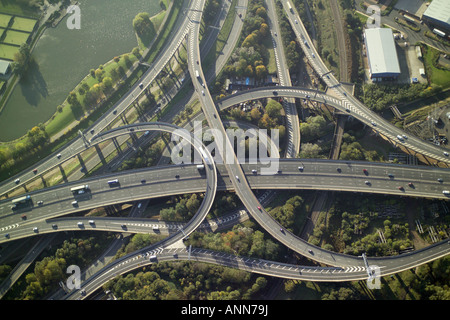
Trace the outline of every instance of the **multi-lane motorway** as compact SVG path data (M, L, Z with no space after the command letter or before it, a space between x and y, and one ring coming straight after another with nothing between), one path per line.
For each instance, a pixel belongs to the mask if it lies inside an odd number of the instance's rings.
M405 133L370 111L360 102L345 90L328 71L314 48L298 15L283 2L289 20L310 63L329 88L328 94L311 90L291 87L262 88L231 96L215 104L210 94L202 68L198 38L204 0L190 2L175 34L160 56L144 76L141 82L145 88L149 85L187 36L188 68L205 117L210 127L215 129L223 138L225 164L216 167L205 147L200 142L198 152L202 155L206 170L202 172L194 166L171 166L158 169L146 169L83 180L82 184L89 184L89 192L77 196L76 203L70 189L76 182L29 193L34 201L38 199L43 203L12 212L10 200L0 202L2 234L2 242L38 234L66 230L91 230L124 231L124 227L131 232L141 232L150 226L133 229L139 221L111 219L98 219L93 223L85 221L78 226L79 219L66 219L63 215L101 206L173 194L192 192L205 192L205 197L201 207L193 219L178 232L174 233L161 242L125 257L95 275L84 284L89 291L99 287L108 279L143 265L155 262L148 257L158 254L158 260L191 259L234 266L255 272L290 278L323 281L347 281L367 278L367 271L361 258L338 254L312 246L285 230L264 210L252 189L312 189L378 193L407 196L446 199L450 178L448 170L428 167L410 167L385 164L310 160L280 160L278 170L271 175L261 174L262 166L239 163L220 119L218 109L249 100L265 97L280 97L309 99L330 105L363 122L394 143L400 143L410 150L445 163L450 163L443 149L413 137L397 139ZM312 259L337 268L308 268L281 264L248 258L241 258L199 249L170 249L173 244L181 240L201 225L212 203L216 190L234 190L252 217L273 236L286 246ZM95 124L93 131L76 140L59 152L60 156L53 155L39 164L38 169L41 174L98 142L125 134L130 135L155 128L169 132L176 127L165 124L138 124L115 129L98 134L104 129L136 99L143 89L136 85L113 109ZM432 260L448 254L450 249L446 241L410 255L387 259L372 259L368 261L380 266L383 274L391 274ZM276 52L280 78L286 70L278 34L273 2L269 2L268 6ZM296 150L299 143L298 123L293 112L286 112L289 116L288 123L291 151ZM0 186L0 193L5 194L15 187L15 177ZM21 184L35 177L30 170L19 175ZM107 181L114 178L121 182L113 188ZM71 298L79 296L80 292L76 292Z
M127 232L138 232L142 231L137 224L145 224L145 220L103 218L97 219L95 224L84 223L81 229L77 224L78 220L86 222L91 219L71 218L66 220L63 216L104 206L172 195L198 192L206 194L204 202L211 203L208 194L208 186L214 186L213 175L208 183L206 170L197 168L195 164L187 165L183 164L141 169L89 178L79 182L74 182L44 189L30 193L33 202L28 206L15 211L10 208L12 199L0 201L0 210L5 213L0 217L1 233L0 243L45 233L73 230L85 230L124 231L123 225L127 226ZM362 193L373 193L433 199L449 199L442 191L450 189L450 170L425 166L415 166L347 161L310 160L306 159L280 159L279 164L280 173L273 175L261 175L260 164L242 163L241 165L251 188L256 190L275 189L326 190ZM218 164L217 169L217 190L233 190L234 188L224 165ZM81 184L89 186L88 191L82 194L73 194L70 189ZM146 232L155 225L164 224L165 222L148 221ZM111 185L107 182L116 179L119 183ZM73 206L72 201L77 201L77 205ZM27 219L21 218L24 213ZM42 205L36 204L42 200ZM37 231L32 230L37 227Z

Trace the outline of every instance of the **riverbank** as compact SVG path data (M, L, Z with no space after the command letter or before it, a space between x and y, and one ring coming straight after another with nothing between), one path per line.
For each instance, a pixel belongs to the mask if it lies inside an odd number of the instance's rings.
M78 119L74 119L62 126L62 130L52 130L53 134L48 137L48 141L45 145L45 151L41 148L31 156L27 155L27 160L17 160L18 158L13 156L13 153L17 153L16 147L22 147L26 145L28 134L12 141L0 143L0 159L5 159L10 163L2 168L0 175L0 181L32 165L36 162L36 158L41 159L58 149L77 136L78 130L84 130L89 126L113 105L121 96L127 92L129 87L141 77L145 69L136 58L132 67L127 70L126 74L122 79L121 83L116 83L115 90L108 95L109 99L104 99L99 107L91 111L86 113ZM174 25L183 1L172 1L166 8L163 19L160 12L154 16L158 18L159 28L158 33L153 42L149 44L145 51L141 51L142 61L149 61L153 59L162 46ZM62 119L55 119L59 112L54 113L55 118L49 120L43 125L47 128ZM104 65L107 69L109 64L116 63L114 59ZM74 89L75 92L79 87L80 83ZM11 161L18 162L11 166ZM177 2L177 6L173 6L173 2ZM87 80L85 77L82 82ZM66 109L70 109L69 105ZM6 149L11 148L11 150Z
M30 46L30 56L31 58L34 49L40 38L45 31L48 26L47 23L53 14L61 10L64 10L64 14L60 14L59 21L60 21L68 14L62 6L62 2L57 4L49 4L46 0L41 8L41 12L40 16L38 20L38 25L37 30L31 41ZM18 74L13 74L8 80L7 87L4 93L0 99L0 116L3 110L7 103L10 96L14 90L15 86L20 82L21 78ZM76 1L72 0L70 4L79 3Z

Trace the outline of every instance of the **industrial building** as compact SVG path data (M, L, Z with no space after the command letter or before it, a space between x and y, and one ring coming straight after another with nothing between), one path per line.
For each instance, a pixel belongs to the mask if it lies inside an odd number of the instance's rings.
M11 70L10 63L9 61L1 60L0 61L0 76L7 76L8 74Z
M370 78L374 81L392 80L397 79L400 75L400 67L397 54L396 45L394 41L393 33L390 28L369 28L364 31L364 40L369 64Z
M425 11L422 16L422 20L429 25L447 34L450 34L450 1L446 0L433 0Z

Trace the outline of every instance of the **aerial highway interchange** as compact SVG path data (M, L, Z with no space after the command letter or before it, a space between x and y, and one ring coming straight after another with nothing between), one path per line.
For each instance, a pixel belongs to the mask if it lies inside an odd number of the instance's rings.
M124 232L166 233L167 239L115 261L84 282L81 290L77 290L64 297L68 299L83 298L82 292L93 292L108 280L147 264L156 263L148 257L156 255L158 261L195 260L225 265L277 277L315 281L345 281L366 279L368 275L362 258L335 253L313 246L282 228L266 211L253 190L290 189L331 190L361 193L376 193L412 197L448 199L450 172L447 167L413 166L366 162L294 159L300 147L298 117L294 111L293 99L309 100L328 105L360 121L391 142L446 165L450 163L444 149L412 136L399 140L404 132L371 111L348 92L327 69L313 45L297 13L282 1L286 14L308 60L319 76L326 75L322 79L328 88L326 92L290 86L289 74L286 70L281 42L275 45L280 79L286 79L276 87L265 87L236 93L216 102L212 98L202 69L200 47L198 38L204 0L191 1L175 35L164 49L167 54L158 57L140 81L145 87L152 82L184 40L187 44L188 67L195 93L201 103L203 113L197 115L206 120L210 128L218 129L227 137L219 111L242 102L270 97L285 97L289 127L287 159L279 159L279 171L271 176L260 174L260 164L240 163L234 153L225 155L234 161L216 165L202 143L198 153L203 156L204 169L191 164L166 166L106 174L31 192L32 205L18 210L11 210L11 202L14 198L0 201L2 243L22 238L70 230L90 230ZM205 218L214 200L215 193L220 190L234 190L245 207L245 214L251 216L276 239L294 251L330 267L305 267L219 253L197 248L179 247L183 240L196 229L212 225ZM187 223L170 230L165 227L167 222L128 218L96 218L94 222L86 218L66 218L65 215L103 206L164 196L195 192L205 192L203 202L194 218ZM109 124L121 114L143 91L137 84L122 99L89 130L69 145L39 163L38 172L42 174L101 142L109 139L154 131L171 132L179 127L166 123L137 123L109 129ZM445 240L419 251L397 257L383 258L368 257L368 263L380 267L382 275L393 274L450 254L450 246ZM0 193L5 194L36 178L30 169L0 184ZM275 17L273 0L267 0L268 14L271 23L273 42L278 41L278 23ZM86 192L75 195L70 189L79 185L87 185ZM114 186L107 182L116 179L118 183Z

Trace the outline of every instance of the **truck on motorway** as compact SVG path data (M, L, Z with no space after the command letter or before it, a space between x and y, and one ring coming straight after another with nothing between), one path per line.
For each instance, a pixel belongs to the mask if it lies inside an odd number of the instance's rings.
M28 195L12 200L12 203L15 204L21 203L25 203L31 200L31 196L29 195Z
M20 206L24 206L28 205L31 200L31 196L30 195L26 195L12 200L12 204L11 209L15 210L16 209L20 207Z
M152 262L156 262L157 261L157 257L155 255L151 255L153 256L150 256L149 260Z
M403 141L404 141L404 139L401 135L397 135L398 140Z
M89 189L89 186L87 185L79 185L81 186L74 187L70 189L73 194L81 194L85 192Z
M199 76L199 72L197 69L195 72L197 78L201 77Z
M117 179L112 180L108 181L109 186L110 185L114 185L119 183L119 180Z
M293 8L292 8L290 3L288 0L287 4L290 12L293 13L294 13Z

